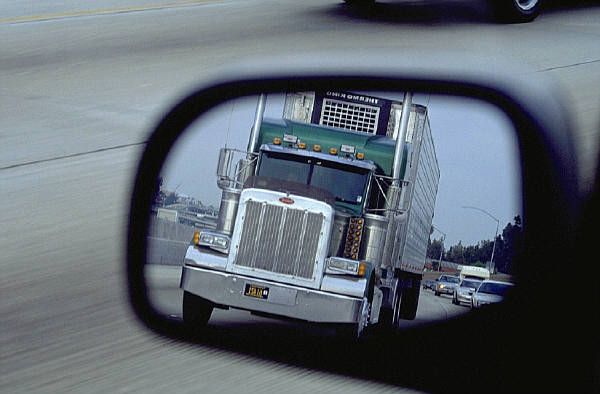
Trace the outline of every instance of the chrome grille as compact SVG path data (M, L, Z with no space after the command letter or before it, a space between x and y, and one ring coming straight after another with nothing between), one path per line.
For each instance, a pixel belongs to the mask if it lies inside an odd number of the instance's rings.
M240 266L264 270L280 274L309 279L313 279L318 243L324 218L322 214L249 200L246 204L245 213L239 247L234 264Z
M379 108L371 106L352 103L329 99L323 100L320 124L349 130L372 133L375 134L377 130L379 112Z

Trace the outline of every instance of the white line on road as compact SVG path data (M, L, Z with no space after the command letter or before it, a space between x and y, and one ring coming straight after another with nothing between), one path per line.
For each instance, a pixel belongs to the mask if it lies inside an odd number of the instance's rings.
M46 20L67 18L71 17L88 16L116 13L131 12L151 10L192 6L216 2L221 0L195 0L191 1L169 2L135 6L126 6L89 10L85 10L35 15L16 17L0 18L0 24L7 23L16 23L33 22Z

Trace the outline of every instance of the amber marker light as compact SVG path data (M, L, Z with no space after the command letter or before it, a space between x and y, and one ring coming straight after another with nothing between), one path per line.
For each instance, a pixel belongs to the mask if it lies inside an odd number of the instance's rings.
M314 145L313 149L315 150L313 151L320 152L321 150L321 146L319 145Z
M364 262L360 262L358 271L358 275L363 277L366 272L366 263Z
M332 155L337 155L337 151L338 152L336 148L330 148L329 153Z
M298 148L301 149L305 149L306 147L306 143L302 142L298 143Z
M364 158L364 153L360 152L359 151L356 155L356 158L359 160L363 160Z
M276 137L276 138L273 139L273 143L276 145L280 145L281 143L281 139Z
M198 244L199 243L200 231L195 231L194 234L193 240L194 244Z

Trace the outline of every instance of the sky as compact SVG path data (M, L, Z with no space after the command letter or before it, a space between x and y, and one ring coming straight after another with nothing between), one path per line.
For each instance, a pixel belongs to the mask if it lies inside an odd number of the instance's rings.
M479 210L483 210L499 220L498 233L521 212L521 196L517 145L512 126L508 118L500 111L489 104L470 99L426 94L414 94L413 102L427 106L440 172L440 179L433 222L435 229L432 238L439 239L445 234L444 244L446 249L460 241L465 245L473 245L483 240L493 240L498 222ZM222 104L195 122L180 138L172 149L163 169L164 188L196 198L204 203L219 206L221 192L216 183L216 167L220 148L226 146L243 150L247 148L249 133L253 123L257 97L249 97ZM283 95L268 95L265 117L282 118ZM401 100L403 93L369 92L369 95Z

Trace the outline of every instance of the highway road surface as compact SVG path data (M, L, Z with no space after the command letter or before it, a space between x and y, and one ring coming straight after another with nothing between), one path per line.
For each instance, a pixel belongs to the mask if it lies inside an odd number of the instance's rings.
M348 11L338 0L215 0L156 2L141 0L101 0L41 2L0 0L0 273L0 392L235 392L339 393L403 391L401 378L393 386L388 379L364 380L326 372L327 366L305 352L321 350L327 353L329 344L293 325L264 332L265 321L249 319L260 329L247 330L245 323L226 323L223 331L192 347L151 334L135 320L127 302L124 277L124 251L129 199L135 166L153 124L168 107L198 81L227 64L244 57L286 52L374 47L400 54L404 49L441 50L477 53L481 58L517 61L533 72L548 74L565 88L567 107L574 113L583 187L591 181L597 158L600 93L600 6L589 2L548 9L534 23L523 25L497 25L489 23L478 1L387 1L366 15ZM261 353L260 345L273 339L265 333L275 333L275 339L289 348L290 358L252 357ZM422 307L435 308L450 299L439 299L430 304L426 296ZM282 337L291 332L302 336L296 341ZM238 344L242 352L232 352L230 343Z

